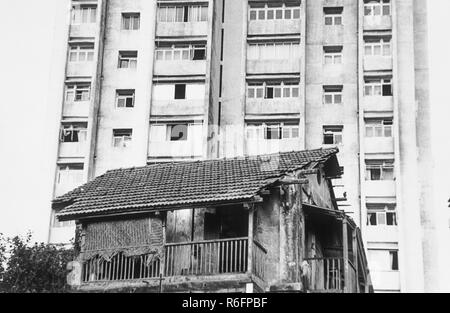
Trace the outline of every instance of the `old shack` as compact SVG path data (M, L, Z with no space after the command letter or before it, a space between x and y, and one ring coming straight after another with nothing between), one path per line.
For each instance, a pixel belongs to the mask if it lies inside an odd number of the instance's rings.
M351 219L338 209L331 179L341 176L336 149L321 149L248 157L190 162L154 164L143 167L113 170L78 188L56 199L53 204L61 221L75 220L77 225L76 243L80 254L70 265L69 283L75 291L112 292L370 292L372 288L366 257L359 229Z

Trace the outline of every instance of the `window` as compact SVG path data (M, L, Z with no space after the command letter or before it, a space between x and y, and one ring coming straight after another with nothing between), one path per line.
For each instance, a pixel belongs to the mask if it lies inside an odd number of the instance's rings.
M59 165L58 169L57 182L59 184L63 184L72 185L76 186L82 182L83 176L83 164L65 164L63 165Z
M250 99L265 99L288 98L294 98L299 97L299 87L298 82L279 82L273 83L269 82L265 83L249 83L247 87L247 97Z
M325 25L329 26L333 26L342 25L342 16L343 8L341 7L326 7L328 8L324 8L324 17Z
M139 30L140 26L140 13L123 13L122 16L122 29L125 30Z
M393 94L392 82L391 79L376 79L378 78L370 79L366 78L365 83L364 92L365 96L392 96Z
M386 272L391 271L399 271L398 254L398 250L374 250L368 249L368 257L370 264L370 269L376 271L382 271Z
M120 148L122 148L129 147L131 143L132 139L132 129L114 129L113 132L113 147Z
M394 180L394 160L366 160L366 180L371 181Z
M283 123L262 123L248 124L246 128L246 135L248 140L275 140L292 139L299 138L299 124L296 122L285 122Z
M198 45L176 45L169 47L158 47L156 50L156 59L162 61L185 60L206 60L206 44L200 44Z
M137 51L120 51L119 54L119 62L118 67L122 69L129 68L135 69L137 66L137 55L138 55Z
M343 87L341 86L324 86L323 91L324 92L323 99L323 103L327 105L340 104L344 103L343 102Z
M267 43L249 44L247 52L247 60L289 60L296 59L300 58L300 51L298 42L278 42L276 43Z
M396 205L394 204L367 204L367 226L397 226L397 222Z
M94 44L74 44L70 46L69 57L69 62L88 62L93 61L94 57Z
M162 6L158 8L158 22L203 22L208 20L208 7L200 5L188 5L184 6Z
M391 9L390 0L366 0L364 4L364 12L365 16L387 16L391 15Z
M339 145L343 143L343 135L342 137L343 130L343 126L324 126L323 129L323 144L326 145Z
M334 64L342 64L343 56L342 50L342 46L334 47L328 46L330 47L324 47L324 63L325 65Z
M393 128L393 123L392 119L368 119L365 121L366 125L365 127L366 131L366 137L370 138L379 137L377 138L384 137L392 137L393 133L392 126Z
M400 270L399 269L398 255L398 251L389 251L390 257L391 270L396 271Z
M391 42L390 38L365 38L364 46L365 48L365 55L368 56L390 56L392 55L391 46Z
M87 24L94 23L96 22L97 8L95 5L76 5L78 6L73 6L72 11L72 23L75 24Z
M294 5L282 4L267 4L259 7L249 7L249 20L279 20L283 19L287 20L292 19L300 19L300 7Z
M167 140L170 141L187 141L188 137L188 124L175 124L171 125L168 125L167 130Z
M87 138L87 125L81 123L79 124L64 125L61 127L60 134L60 141L66 143L70 143L85 142Z
M66 91L65 98L66 102L71 103L69 102L88 101L90 100L90 92L91 84L89 83L70 83L66 85Z
M176 84L175 86L175 90L174 99L186 99L186 84Z
M116 104L117 108L132 108L134 107L135 95L135 90L117 90L116 93Z

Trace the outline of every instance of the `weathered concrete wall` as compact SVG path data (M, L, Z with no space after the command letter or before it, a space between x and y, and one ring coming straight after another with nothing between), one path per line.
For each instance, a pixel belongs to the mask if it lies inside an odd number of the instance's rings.
M420 191L418 165L417 161L418 155L417 147L413 143L417 142L416 116L417 112L415 93L414 35L414 21L413 0L396 0L395 5L396 14L394 18L394 35L397 45L397 63L393 73L397 78L397 87L394 91L395 105L394 115L399 126L399 158L397 164L399 199L398 207L400 236L399 241L400 252L399 257L401 277L401 289L405 292L424 292L423 254L422 245L422 231L420 217L420 206L419 197ZM408 273L417 273L409 276ZM414 254L414 258L409 257Z
M266 279L268 284L272 284L278 281L280 274L279 260L280 260L280 225L279 221L280 219L280 198L279 191L273 190L271 196L264 198L264 203L256 208L255 213L255 225L254 234L255 240L259 242L262 246L266 248L268 252L267 256Z
M247 32L247 0L226 0L225 5L224 34L224 43L223 74L222 101L221 126L222 124L221 137L221 155L225 157L239 156L244 154L244 131L245 99L246 93L245 82L246 50L247 44L246 40Z
M107 170L114 168L145 165L147 160L147 146L148 142L151 94L153 66L156 2L140 0L131 2L124 0L110 0L108 5L105 35L104 63L101 100L99 114L99 123L98 127L95 164L95 176L101 175ZM132 144L130 148L114 148L112 144L112 135L113 129L133 129ZM135 104L133 109L116 108L115 99L117 89L135 89ZM138 51L137 69L118 69L118 57L119 51ZM122 12L141 12L140 30L122 30Z
M359 199L359 163L358 159L359 147L358 98L358 26L357 22L358 10L358 2L353 0L333 1L320 0L322 1L306 1L306 32L305 36L306 46L306 83L305 142L307 150L323 146L323 126L330 125L343 125L343 144L339 146L339 162L345 169L343 180L347 194L349 207L344 208L354 220L359 221L360 204ZM324 26L323 6L344 6L343 15L343 26ZM343 103L336 105L323 105L323 85L343 85ZM327 45L338 45L343 47L343 64L331 66L324 64L323 49Z

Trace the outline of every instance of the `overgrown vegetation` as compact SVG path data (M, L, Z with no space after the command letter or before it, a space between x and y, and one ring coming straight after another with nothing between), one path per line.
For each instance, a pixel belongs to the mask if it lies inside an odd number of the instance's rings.
M0 292L21 293L59 293L69 291L66 282L67 271L66 269L67 263L73 260L74 254L74 250L43 243L32 243L32 236L29 232L25 238L18 236L11 238L6 238L0 233Z

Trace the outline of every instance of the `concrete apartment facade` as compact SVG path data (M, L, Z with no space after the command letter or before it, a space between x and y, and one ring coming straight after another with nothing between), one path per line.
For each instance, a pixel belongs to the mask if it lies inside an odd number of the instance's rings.
M57 100L61 107L61 128L55 176L54 198L112 169L162 162L190 161L337 146L344 175L334 179L337 198L342 208L361 228L375 290L381 292L432 291L437 281L437 249L432 201L428 82L426 0L296 0L277 1L227 0L180 1L176 0L66 0L67 13L65 69ZM57 221L53 216L48 241L55 243L67 243L74 235L74 224Z

